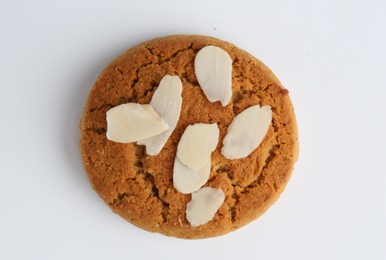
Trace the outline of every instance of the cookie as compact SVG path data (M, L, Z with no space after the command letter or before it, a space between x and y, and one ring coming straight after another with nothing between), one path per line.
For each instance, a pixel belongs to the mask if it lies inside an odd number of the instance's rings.
M261 215L276 201L288 182L298 154L297 127L295 116L288 92L274 75L263 63L244 51L229 43L215 38L196 35L174 35L148 41L126 51L105 68L92 88L87 100L80 126L80 147L84 166L93 188L112 210L136 226L146 230L180 238L205 238L222 235L244 226ZM164 75L178 75L183 83L181 116L174 131L159 154L154 156L146 155L144 146L133 143L124 144L113 142L106 138L106 111L121 104L131 102L143 104L149 104L153 94ZM205 187L221 188L225 195L225 200L212 219L206 224L192 227L186 218L186 208L192 194L182 194L173 187L173 168L178 143L186 127L196 123L217 123L220 132L218 145L211 157L211 170L209 179ZM272 121L267 133L261 144L245 158L230 160L225 158L221 153L222 143L228 127L235 116L253 105L270 106L272 110ZM232 99L224 108L220 102L209 102L199 85L194 71L194 61L198 51L208 45L218 46L227 52L232 60Z

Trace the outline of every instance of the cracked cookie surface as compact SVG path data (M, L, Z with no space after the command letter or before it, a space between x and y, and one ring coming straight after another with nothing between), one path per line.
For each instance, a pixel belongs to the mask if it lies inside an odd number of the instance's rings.
M88 97L80 127L81 135L80 145L84 166L93 187L104 201L118 214L135 225L146 230L183 238L204 238L226 234L250 222L265 212L279 196L289 179L298 154L297 127L292 105L287 91L269 69L257 59L232 44L210 37L194 35L175 35L156 39L131 48L114 60L99 76ZM111 107L130 102L148 104L161 79L166 75L178 75L183 83L181 116L175 130L160 153L155 156L146 155L144 146L116 143L106 139L106 113ZM217 123L220 130L220 138L216 149L212 154L212 161L210 178L204 186L223 189L226 197L225 201L211 221L202 226L192 227L186 220L186 204L191 200L191 194L180 194L173 186L173 165L179 140L187 126L195 123ZM229 160L221 155L222 141L233 118L248 107L256 105L269 105L272 109L272 123L262 143L245 159ZM218 102L212 103L208 101L198 84L194 71L194 61L196 53L207 44L217 46L228 52L233 61L232 78L232 99L225 108Z

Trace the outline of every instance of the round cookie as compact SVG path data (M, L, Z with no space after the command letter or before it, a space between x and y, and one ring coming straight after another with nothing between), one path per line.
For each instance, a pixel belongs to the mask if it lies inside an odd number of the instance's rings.
M146 230L180 238L204 238L222 235L239 228L260 216L276 201L288 182L298 153L297 128L295 116L288 92L268 68L261 62L246 52L229 43L210 37L195 35L175 35L148 41L126 51L105 68L98 78L88 97L80 127L81 135L80 145L84 166L94 189L112 210L133 224ZM131 102L148 104L161 79L166 75L179 75L183 85L181 115L177 126L161 152L155 156L147 155L143 146L133 143L125 144L113 142L106 138L106 112L111 108L121 104ZM186 219L186 206L191 198L191 194L181 194L173 186L173 167L177 145L187 125L198 123L217 123L220 130L220 138L216 149L212 154L211 176L205 186L222 189L227 197L211 221L201 226L192 227ZM228 127L235 116L247 108L255 104L272 106L272 122L267 134L261 144L246 158L231 160L225 158L221 153L222 142ZM233 61L232 76L232 98L229 104L223 108L220 102L210 103L198 84L194 71L194 60L198 50L209 45L217 46L228 52Z

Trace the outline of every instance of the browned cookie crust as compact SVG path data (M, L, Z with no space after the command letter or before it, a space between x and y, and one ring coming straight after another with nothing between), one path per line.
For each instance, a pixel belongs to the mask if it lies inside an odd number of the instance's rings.
M221 235L237 229L260 216L280 195L289 179L298 154L297 127L292 105L287 91L267 67L251 55L229 43L210 37L194 35L174 35L146 42L130 49L116 59L102 72L89 94L81 124L81 139L80 144L84 165L94 189L112 210L135 225L146 230L183 238L204 238ZM147 156L144 147L133 143L127 144L116 143L106 139L106 110L123 103L132 102L144 104L149 102L160 81L166 74L179 76L183 84L183 101L180 119L175 130L158 156ZM212 220L203 226L193 227L187 222L185 214L187 202L191 200L191 195L180 194L173 186L173 166L177 145L182 134L187 126L198 122L207 123L219 123L220 137L217 149L213 152L210 178L205 186L221 188L226 196L225 201ZM233 118L245 109L255 104L272 106L272 123L266 136L260 146L246 158L234 160L225 159L221 153L222 141ZM194 61L196 53L206 45L215 45L227 51L233 60L232 85L233 97L225 108L218 102L212 103L208 101L198 84L194 71Z

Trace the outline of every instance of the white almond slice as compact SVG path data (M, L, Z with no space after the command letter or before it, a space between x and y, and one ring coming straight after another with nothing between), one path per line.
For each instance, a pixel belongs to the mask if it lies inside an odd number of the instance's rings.
M261 107L258 104L245 110L236 116L228 128L227 133L223 141L223 146L221 150L222 154L228 159L238 159L246 157L258 147L266 135L272 120L272 113L270 105Z
M224 202L225 198L224 192L220 189L217 189L209 187L204 187L193 193L192 194L192 198L190 202L188 202L186 212L186 217L189 223L193 226L197 226L202 225L208 222L213 219L214 215Z
M182 99L181 95L182 91L182 82L178 76L165 75L161 81L151 100L150 104L154 109L165 121L170 127L169 129L162 133L158 135L144 139L136 143L146 146L146 153L149 155L157 155L162 149L166 143L176 126L180 116L182 103Z
M193 125L189 125L185 130L179 142L177 149L177 156L180 161L184 164L190 168L194 170L198 170L204 167L207 163L208 159L217 146L219 137L219 131L218 127L216 123L210 124L198 123Z
M151 105L144 105L133 103L127 103L114 107L107 111L106 115L107 123L107 138L110 140L115 142L126 143L134 142L152 136L160 134L169 128L169 126L153 109Z
M201 188L208 180L210 175L211 163L211 158L209 157L204 167L198 170L191 169L179 161L177 157L175 159L173 173L173 182L174 186L180 193L187 194L194 192Z
M199 51L196 56L195 61L195 73L199 83L208 100L212 102L219 101L221 102L222 106L226 106L229 103L232 96L232 60L228 53L222 49L218 47L214 46L206 46Z

